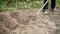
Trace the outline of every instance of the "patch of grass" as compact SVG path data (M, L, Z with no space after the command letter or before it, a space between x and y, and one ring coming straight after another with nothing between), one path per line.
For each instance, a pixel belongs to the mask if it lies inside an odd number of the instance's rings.
M6 1L1 0L0 3L1 3L0 8L0 12L2 12L6 10L8 8L10 8L10 10L13 10L14 8L19 9L25 9L36 8L40 8L42 6L41 1L43 0L38 1L34 0L36 1L33 0L32 2L30 1L31 2L27 2L20 0L22 1L18 0L4 0Z
M3 12L7 10L7 8L10 8L10 10L19 9L19 10L22 9L28 9L35 8L39 8L43 5L43 1L45 0L38 0L40 1L33 0L32 2L32 0L28 2L26 2L23 0L0 0L0 12ZM57 3L60 3L60 0L56 0Z
M36 1L35 2L29 2L30 3L18 2L16 3L16 8L18 8L18 9L30 9L30 8L40 8L43 5L40 2L38 3ZM35 2L36 2L36 3Z
M1 12L4 11L2 12L6 11L6 7L5 3L1 2L0 3L0 12Z
M57 3L60 3L60 0L56 0Z
M5 11L6 11L6 7L4 6L0 6L0 12Z

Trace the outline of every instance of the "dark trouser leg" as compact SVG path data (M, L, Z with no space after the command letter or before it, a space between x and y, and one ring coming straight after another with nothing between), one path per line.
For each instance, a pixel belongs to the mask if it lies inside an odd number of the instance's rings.
M56 4L56 0L51 0L51 8L54 9Z
M44 9L48 9L48 2L44 7L43 9L46 10ZM45 2L48 0L44 0L44 5L45 3Z

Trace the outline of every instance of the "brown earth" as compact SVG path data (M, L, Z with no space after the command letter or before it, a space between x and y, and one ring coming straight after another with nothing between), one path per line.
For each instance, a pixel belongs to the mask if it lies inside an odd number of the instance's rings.
M18 10L11 12L0 13L0 34L60 34L60 14L59 10L60 8L58 7L57 6L58 11L57 12L53 12L51 11L50 10L49 15L44 15L46 14L41 13L38 15L36 15L36 11L37 13L39 9L35 9L25 10Z

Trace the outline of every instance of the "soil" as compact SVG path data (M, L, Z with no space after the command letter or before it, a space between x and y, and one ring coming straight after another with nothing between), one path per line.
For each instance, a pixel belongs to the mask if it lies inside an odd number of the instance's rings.
M0 34L60 34L60 9L59 11L60 8L58 4L58 7L55 7L59 10L57 12L49 11L49 15L43 14L41 11L39 15L36 15L36 13L40 10L38 9L32 9L28 10L22 9L24 10L18 10L10 12L6 12L0 13Z

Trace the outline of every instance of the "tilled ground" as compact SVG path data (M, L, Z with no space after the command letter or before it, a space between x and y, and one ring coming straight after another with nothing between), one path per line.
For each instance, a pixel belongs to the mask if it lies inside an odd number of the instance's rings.
M0 13L0 34L53 34L56 28L56 27L53 21L49 20L47 15L42 16L44 15L43 14L37 15L31 11L29 13L29 10L21 11L23 10L19 10L15 12L13 12L7 13L9 12L5 13Z
M60 34L60 12L56 12L55 15L54 19L54 23L55 23L58 29L57 28L55 34Z
M40 9L33 9L31 10L17 10L12 12L0 13L0 34L60 34L60 20L59 22L60 18L60 12L59 11L57 12L51 12L53 11L49 12L49 15L44 15L46 14L41 13L38 15L36 15L36 12Z

